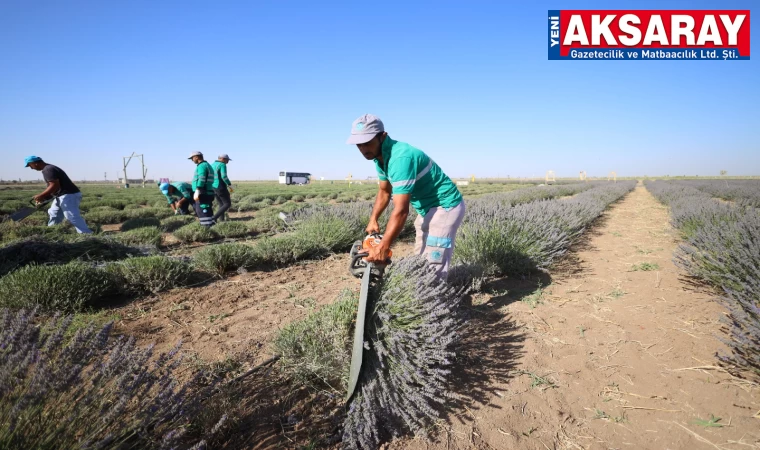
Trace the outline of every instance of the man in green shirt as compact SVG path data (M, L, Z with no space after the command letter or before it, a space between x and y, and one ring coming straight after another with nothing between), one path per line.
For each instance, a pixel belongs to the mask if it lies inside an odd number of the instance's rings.
M225 220L225 214L231 205L231 200L230 193L234 191L227 174L227 163L231 160L227 154L219 155L218 160L213 162L212 166L215 173L215 180L213 186L216 199L220 206L213 218L215 221L219 219Z
M201 152L193 152L189 158L197 165L192 184L194 204L195 211L201 225L208 227L213 226L215 223L213 216L212 204L214 199L214 191L213 186L216 179L215 173L211 165L205 161Z
M355 144L366 159L374 161L379 181L379 189L367 228L367 233L380 232L378 219L393 198L393 209L381 244L369 250L367 261L384 261L388 259L388 251L403 228L411 205L419 214L415 222L416 234L415 253L425 255L438 276L444 280L447 276L450 262L454 249L455 236L465 214L465 206L463 198L455 184L427 154L409 144L391 139L385 131L383 122L374 115L366 114L355 120L347 144Z
M194 202L193 197L193 191L191 185L185 182L177 182L169 183L167 178L158 182L159 188L163 194L167 199L168 203L174 211L175 215L180 214L184 215L189 214L189 206Z

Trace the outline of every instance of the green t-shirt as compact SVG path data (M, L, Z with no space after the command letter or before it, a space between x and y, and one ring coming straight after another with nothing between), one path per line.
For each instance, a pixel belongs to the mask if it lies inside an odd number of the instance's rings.
M207 161L203 161L197 165L197 166L192 183L192 187L193 191L200 189L202 193L212 195L214 194L213 188L216 178L215 173L211 165Z
M213 188L218 188L222 180L228 187L232 184L229 179L227 174L226 163L219 161L215 161L211 164L215 173L215 180L213 184Z
M423 217L433 207L454 208L462 201L462 196L457 187L452 181L430 157L420 150L406 143L393 140L387 135L382 145L382 155L384 168L376 158L375 162L379 180L391 182L393 194L410 194L410 202L412 207Z
M167 199L169 204L173 204L175 200L179 200L182 196L183 197L193 203L193 192L192 188L190 184L185 182L175 182L170 184L175 188L175 191L168 194L164 194Z

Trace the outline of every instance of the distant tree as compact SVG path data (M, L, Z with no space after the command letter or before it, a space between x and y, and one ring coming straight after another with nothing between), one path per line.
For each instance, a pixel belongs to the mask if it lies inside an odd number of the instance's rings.
M725 176L727 173L727 171L725 170L721 170L720 173L721 176Z

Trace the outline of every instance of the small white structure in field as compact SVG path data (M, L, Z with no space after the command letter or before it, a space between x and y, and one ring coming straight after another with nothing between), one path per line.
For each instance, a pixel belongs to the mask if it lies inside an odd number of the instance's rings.
M469 185L469 181L458 181L457 180L456 185L461 186L467 186Z
M553 170L549 170L548 172L547 170L545 177L545 181L547 185L551 182L556 182L555 173Z

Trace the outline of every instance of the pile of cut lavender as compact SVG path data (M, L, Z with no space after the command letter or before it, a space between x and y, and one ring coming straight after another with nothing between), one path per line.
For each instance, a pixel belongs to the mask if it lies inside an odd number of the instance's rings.
M352 398L344 425L343 446L348 449L375 449L382 440L409 432L425 436L426 427L442 413L447 397L454 396L449 382L450 368L454 359L453 346L459 339L457 332L462 323L457 314L458 305L465 292L446 283L440 283L432 272L426 259L421 256L412 256L397 261L388 267L368 306L368 320L362 370L356 392Z

